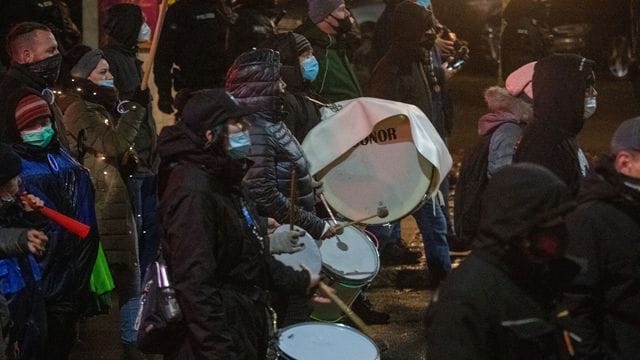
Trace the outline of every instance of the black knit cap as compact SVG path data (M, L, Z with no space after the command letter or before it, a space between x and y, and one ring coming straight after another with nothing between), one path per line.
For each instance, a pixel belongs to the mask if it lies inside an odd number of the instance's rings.
M216 89L205 89L194 92L184 106L181 113L181 118L187 127L196 134L201 135L206 131L222 124L232 118L238 118L249 114L249 112L239 107L235 100L223 89L218 88Z
M0 171L0 185L3 185L13 178L19 175L22 171L22 166L20 157L16 154L10 146L4 143L0 143L0 167L3 171Z

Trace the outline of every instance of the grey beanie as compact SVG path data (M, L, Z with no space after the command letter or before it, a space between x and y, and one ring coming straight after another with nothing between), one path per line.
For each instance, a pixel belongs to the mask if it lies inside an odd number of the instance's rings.
M317 24L323 21L330 14L341 5L344 5L344 0L308 0L308 14L313 23Z
M611 150L612 154L616 154L620 151L625 150L635 150L640 151L640 117L634 117L636 118L629 119L623 122L617 129L612 137L611 146Z
M88 78L91 73L97 66L99 62L104 56L103 52L98 49L92 49L86 52L74 65L70 72L71 76L77 78Z

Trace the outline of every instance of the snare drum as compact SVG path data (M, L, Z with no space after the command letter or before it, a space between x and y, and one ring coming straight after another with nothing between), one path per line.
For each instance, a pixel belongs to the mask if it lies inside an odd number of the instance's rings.
M306 231L305 235L299 238L299 241L305 245L304 249L295 253L290 254L286 253L278 254L273 255L275 259L297 271L302 270L301 265L305 265L312 273L319 275L322 268L322 260L321 253L318 247L318 243ZM275 229L274 233L290 231L290 224L284 224ZM294 230L303 231L300 227L296 226Z
M277 345L277 359L290 360L324 360L328 359L337 360L380 360L380 354L377 346L372 340L357 330L345 325L309 322L305 322L284 328L279 335Z
M350 306L361 291L362 287L371 282L377 274L380 267L378 250L368 236L353 226L344 227L344 233L320 242L320 250L322 258L322 269L326 277L323 281L335 290L338 297ZM316 320L333 322L341 319L344 314L336 304L315 304L311 317Z

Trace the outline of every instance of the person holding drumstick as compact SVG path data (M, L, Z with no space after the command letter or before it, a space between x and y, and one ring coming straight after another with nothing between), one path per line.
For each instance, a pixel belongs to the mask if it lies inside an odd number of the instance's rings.
M284 123L283 100L285 84L281 78L280 71L282 66L279 53L270 49L249 50L239 56L229 70L226 79L226 89L244 106L254 112L246 118L251 124L249 131L251 142L248 158L251 164L243 181L243 185L256 205L260 215L273 218L280 223L291 223L291 206L295 208L294 215L296 224L306 231L315 239L325 239L335 235L332 226L315 214L315 197L312 179L307 161L298 142ZM306 320L310 313L307 298L298 298L289 294L280 294L282 298L279 311L282 325L292 324ZM297 201L294 205L290 200L291 170L296 170Z
M319 276L305 271L296 271L277 261L270 255L270 251L296 251L294 238L299 234L295 231L279 236L266 236L267 219L256 216L252 204L242 191L241 181L248 167L247 150L251 144L247 129L249 124L241 118L246 114L223 89L200 90L190 95L178 94L176 101L180 121L176 125L165 127L159 137L159 154L162 159L159 176L160 205L159 213L162 252L169 268L186 324L184 336L177 336L173 351L165 355L165 359L265 359L272 322L268 315L270 290L286 291L301 296L307 295L319 282Z

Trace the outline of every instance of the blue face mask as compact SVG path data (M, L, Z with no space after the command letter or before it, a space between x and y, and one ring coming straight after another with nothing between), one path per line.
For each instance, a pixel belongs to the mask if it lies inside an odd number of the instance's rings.
M319 71L319 64L314 55L303 60L301 64L303 78L309 81L313 81L317 78Z
M114 83L113 79L109 80L102 80L98 81L98 85L100 86L113 88L114 87Z
M429 0L416 0L416 3L421 6L425 8L426 8L431 5L431 1Z
M249 131L243 131L237 133L229 134L228 137L229 143L228 147L227 152L230 157L234 159L242 159L246 157L248 153L249 149L251 145L251 141Z
M35 130L22 131L21 136L24 142L41 148L45 148L51 141L55 133L55 132L50 124L44 126L39 129Z

